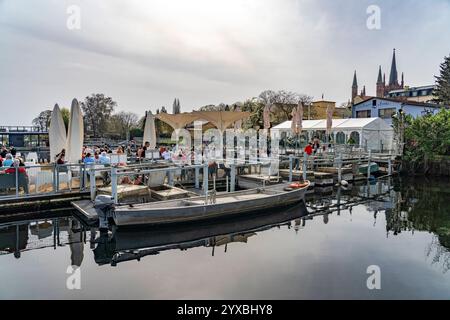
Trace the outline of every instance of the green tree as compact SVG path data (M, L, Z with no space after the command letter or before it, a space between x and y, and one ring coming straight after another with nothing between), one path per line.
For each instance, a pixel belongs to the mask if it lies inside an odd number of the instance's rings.
M117 104L111 97L107 97L103 94L93 94L90 96L86 97L84 102L80 103L84 114L84 118L86 126L86 131L92 133L93 137L98 137L107 130L109 120Z
M66 131L67 133L69 124L70 116L70 110L67 108L62 108L61 111L62 117L65 125Z
M443 108L436 114L430 114L420 117L414 119L410 118L405 129L405 142L404 159L410 163L414 171L421 166L426 174L428 170L429 160L433 160L438 156L446 156L450 155L450 110Z
M436 80L436 88L433 94L437 97L433 100L436 102L443 105L448 106L450 105L450 56L444 58L444 62L440 66L440 76L435 76Z

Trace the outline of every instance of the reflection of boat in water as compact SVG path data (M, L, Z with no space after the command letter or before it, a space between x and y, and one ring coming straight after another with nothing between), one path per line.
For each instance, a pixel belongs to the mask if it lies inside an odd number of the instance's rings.
M23 224L19 225L15 225L0 227L0 252L10 253L14 253L15 257L18 258L20 257L20 251L26 248L29 236L28 233L28 224Z
M371 162L370 165L370 173L372 174L376 173L380 170L379 165L375 162ZM368 164L364 164L359 166L359 173L362 174L367 174L368 172L369 165Z
M40 221L42 222L31 223L30 226L30 233L38 237L38 239L44 239L48 237L52 236L54 228L52 223L49 221Z
M213 223L198 223L194 225L168 225L137 230L117 229L112 236L105 233L97 240L97 246L94 250L95 261L99 264L114 264L124 261L137 259L149 255L154 255L166 250L177 249L185 250L190 248L202 246L210 247L222 245L232 242L246 242L249 237L255 235L255 232L269 229L302 217L308 214L305 204L302 202L296 205L281 210L269 212L265 211L257 212L237 218L224 220Z

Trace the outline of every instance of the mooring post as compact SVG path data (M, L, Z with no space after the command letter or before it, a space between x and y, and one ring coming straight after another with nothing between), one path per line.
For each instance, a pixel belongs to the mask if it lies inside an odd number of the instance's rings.
M229 177L230 176L226 175L226 192L229 192Z
M118 180L117 173L117 168L113 166L112 168L111 166L111 195L114 201L114 204L118 204L118 200L117 185L118 183L117 178Z
M59 164L56 164L55 170L56 174L56 192L59 192L60 180L59 178L60 166Z
M19 196L19 177L18 164L15 160L14 162L15 174L15 195L17 199Z
M367 174L367 178L369 181L371 174L371 151L369 148L368 155L368 163Z
M174 182L173 171L170 169L167 170L168 184L169 186L173 186Z
M306 152L304 152L303 155L303 164L302 168L303 172L303 181L306 181L307 179L307 156L308 156Z
M293 174L293 157L291 153L289 156L289 182L292 182Z
M53 188L53 192L57 193L56 192L58 191L56 185L56 176L57 176L56 172L56 168L57 164L55 162L52 167L52 171L53 181L52 180Z
M230 191L233 192L235 191L236 173L236 168L234 164L231 164L231 174L230 172L231 178L230 187Z
M203 192L205 196L207 196L208 190L208 166L206 163L203 167Z
M389 156L388 163L388 175L391 176L392 174L392 161L390 157Z
M93 201L95 200L96 186L95 173L94 166L93 163L90 167L89 171L90 173L90 190L91 200Z
M338 169L338 183L340 184L342 180L342 153L339 153L337 161Z
M199 181L199 170L200 172L199 168L200 169L197 165L195 168L195 188L198 189L199 189L200 184Z

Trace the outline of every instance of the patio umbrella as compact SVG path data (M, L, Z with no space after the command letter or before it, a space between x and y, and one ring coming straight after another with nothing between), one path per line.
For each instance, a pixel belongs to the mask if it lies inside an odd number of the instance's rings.
M301 133L302 129L302 125L303 115L304 114L303 109L303 102L299 102L298 104L297 111L297 120L296 118L297 125L296 123L297 128L296 128L298 133Z
M242 121L241 119L237 121L234 124L234 129L236 130L240 130L242 127ZM241 110L240 106L237 106L237 107L234 112L241 112Z
M291 115L292 115L291 126L292 133L295 134L297 133L297 110L295 106L292 110Z
M151 111L147 111L146 118L144 130L143 144L145 144L145 142L149 142L150 144L149 149L155 149L156 147L156 136L155 117Z
M326 123L327 130L327 134L330 134L332 126L333 118L332 120L333 114L333 109L330 105L329 107L328 105L326 113L327 115L327 125Z
M59 154L62 150L66 148L67 140L67 135L65 125L63 119L62 114L57 103L52 111L49 132L50 156L51 163L55 160L57 154Z
M84 131L83 116L77 99L73 99L71 109L69 125L67 143L66 158L69 163L78 163L82 156L83 143L84 137Z
M270 127L270 108L269 104L266 104L265 109L264 107L263 115L264 129L269 129Z

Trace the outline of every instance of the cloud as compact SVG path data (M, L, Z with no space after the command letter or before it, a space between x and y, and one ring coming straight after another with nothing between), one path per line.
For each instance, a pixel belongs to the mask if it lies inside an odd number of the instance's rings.
M2 0L0 4L0 69L0 92L5 103L25 112L23 118L10 115L3 119L7 124L30 123L34 114L56 102L67 105L73 97L81 98L93 92L101 91L113 97L122 109L141 113L146 109L170 105L174 97L179 97L185 110L211 103L232 102L253 96L266 89L282 89L293 90L319 97L324 93L326 98L342 102L348 100L353 70L358 69L359 83L367 85L368 92L374 91L378 65L388 70L392 47L398 48L399 71L405 71L407 84L429 84L443 56L449 52L450 35L441 30L448 30L450 25L449 2L442 0L422 2L411 0L395 1L355 1L309 0L173 0L169 1L111 0L44 0L32 5L26 0ZM382 30L371 31L366 28L366 7L371 4L378 4L382 11ZM66 29L67 7L74 4L81 8L81 30Z

